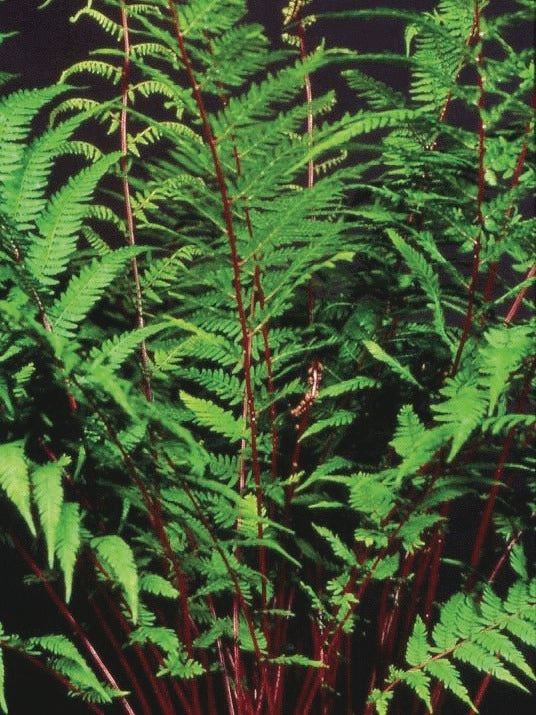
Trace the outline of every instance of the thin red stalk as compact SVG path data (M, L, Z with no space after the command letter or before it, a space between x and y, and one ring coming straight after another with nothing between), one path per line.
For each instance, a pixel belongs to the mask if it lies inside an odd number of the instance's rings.
M313 141L314 121L313 113L311 109L313 97L311 78L307 72L304 79L306 102L308 106L307 121L307 131L310 147ZM295 12L295 19L297 19L297 33L299 41L300 53L301 62L305 62L307 55L307 49L305 29L301 17L301 4L298 2ZM315 300L315 294L313 280L311 277L307 286L307 298L308 320L310 326L313 322L313 316ZM311 189L314 185L315 178L314 173L315 168L314 161L312 158L308 161L307 178L307 188Z
M122 648L106 620L102 611L94 598L90 598L90 603L98 620L100 626L113 649L117 658L121 665L141 706L142 710L145 715L155 715L146 699L142 688L128 661ZM173 715L173 712L169 710L163 710L164 715Z
M519 541L523 533L522 531L519 531L510 539L503 552L494 567L488 579L488 583L491 585L495 580L499 572L502 568L506 560L510 554L513 548Z
M516 431L515 426L509 430L502 450L494 476L494 483L490 491L486 505L480 521L479 526L475 540L470 562L473 569L475 570L480 560L481 553L487 534L491 520L496 499L503 476L504 468L507 462L513 444ZM530 388L536 367L536 357L532 362L525 379L522 393L518 403L518 411L522 412L526 405ZM472 585L474 578L473 576L468 583L468 588Z
M49 597L58 611L66 621L80 641L94 664L97 670L107 683L114 689L119 691L120 689L114 677L108 669L98 652L67 606L57 594L43 572L16 536L12 536L15 547L25 561L38 579L43 585ZM123 711L129 715L136 715L125 696L120 696L118 701Z
M98 407L93 404L93 409L105 428L112 443L116 446L120 453L133 482L139 490L149 515L150 523L156 534L173 569L179 592L179 600L183 614L184 634L184 640L189 657L193 658L193 642L191 628L192 626L188 603L188 589L186 580L181 570L166 533L161 511L161 504L153 501L143 481L139 476L137 468L106 417ZM199 701L197 679L191 685L194 710L194 714L203 715ZM90 404L91 398L87 392L75 379L75 384L86 396Z
M393 602L389 610L386 607L387 601L392 583L387 580L384 586L382 596L382 606L378 620L379 642L377 660L373 668L371 675L369 689L370 694L380 676L383 680L384 674L383 672L378 673L378 659L384 664L391 661L395 643L395 637L397 633L397 628L401 612L400 596L408 577L411 571L415 557L413 553L407 553L404 560L398 579L399 583L395 586L395 591L393 595Z
M235 296L242 338L243 360L243 369L248 407L251 444L251 463L256 492L259 540L263 539L262 512L263 505L260 464L257 441L257 420L252 378L251 350L247 348L250 344L250 331L248 327L243 298L241 270L241 260L239 256L230 201L223 169L217 152L216 143L208 117L203 97L185 44L176 9L173 0L168 0L168 5L180 56L193 93L206 139L211 155L218 188L221 198L223 214L231 256ZM273 699L270 686L268 687L266 666L261 662L260 667L270 710L273 710ZM259 548L259 569L263 579L267 578L266 553L262 544ZM265 596L261 605L263 610L267 607Z
M518 185L525 163L529 145L528 138L530 134L532 122L532 118L527 123L525 131L525 138L513 172L511 183L511 190L514 190ZM488 274L487 282L484 294L484 298L486 302L490 301L492 296L499 264L496 260L491 265ZM502 240L506 227L506 223L510 217L512 212L513 207L511 203L505 213L505 224L497 240ZM536 98L536 93L533 93L532 105L535 106Z
M467 307L462 334L452 369L452 375L457 372L462 356L464 348L472 328L474 306L479 275L480 265L480 256L484 223L482 208L484 199L485 177L485 165L484 167L486 130L482 115L485 94L482 76L482 63L483 57L481 49L477 56L477 82L479 90L478 105L478 174L477 211L478 233L474 243L473 252L473 260ZM480 23L480 1L475 2L475 17L472 35L470 42L476 40L477 42L481 40Z
M134 650L144 671L151 682L154 692L162 707L164 712L166 712L166 702L163 698L161 684L159 684L142 650L138 645L134 645ZM131 631L130 626L117 606L117 604L108 598L108 606L114 613L114 617L121 626L126 634L129 635ZM57 461L57 456L47 444L41 439L40 443L50 461ZM91 558L95 566L110 579L104 568L93 553L91 553ZM89 511L94 512L92 503L85 497L81 502ZM116 642L111 642L114 649L118 655L122 655L122 651ZM64 471L66 481L71 485L74 483L72 477ZM123 658L119 658L123 663L124 667L130 670L128 662L123 662ZM102 521L99 524L99 528L104 529L104 525ZM187 702L182 695L184 704L189 707ZM172 707L171 702L168 698L169 707ZM168 710L172 715L174 710ZM133 686L136 690L136 685L134 682ZM104 627L107 625L102 621ZM93 607L96 607L92 600Z
M273 365L267 324L263 323L261 329L264 347L265 361L267 372L267 388L270 401L269 411L271 424L272 452L271 465L271 473L274 480L277 475L277 464L278 432L275 424L277 415L274 397L275 391L273 380ZM252 300L251 313L252 319L255 305L255 298L263 311L265 306L265 298L262 286L260 268L257 255L253 253L254 268L254 279L255 293ZM241 157L236 142L236 135L232 132L231 136L237 176L241 176ZM249 237L253 237L253 230L249 206L244 205L244 215ZM219 81L218 85L221 91L221 102L223 107L227 107L228 101L223 83ZM204 31L208 44L209 53L213 58L213 51L209 33Z
M327 645L323 650L325 657L323 662L333 667L338 667L338 660L330 661L340 642L344 627L355 611L371 581L374 574L382 560L386 556L397 539L400 531L410 516L411 512L401 519L396 528L390 536L387 545L382 548L369 569L354 596L354 601L348 608L344 617L338 623L336 615L332 616L330 621L324 629L324 641ZM311 706L321 682L318 677L318 673L314 673L310 668L301 690L297 712L310 712L306 709ZM361 564L367 557L366 552L359 564L352 569L347 583L343 590L344 593L352 593L357 581ZM435 481L434 478L419 499L426 498ZM384 525L391 518L393 511L384 520ZM332 640L327 641L328 637Z
M222 642L219 637L216 642L217 645L218 655L227 703L228 711L228 715L236 715L232 694L230 682L225 661L225 655ZM214 620L216 620L217 615L212 597L210 595L207 600L210 612ZM217 715L217 709L214 714Z
M509 541L500 557L494 567L488 579L488 584L492 584L500 571L516 543L517 544L521 537L523 532L519 531ZM492 679L492 675L488 672L483 678L473 702L476 708L478 708ZM468 714L471 715L474 711L471 709Z
M155 693L165 712L164 704L172 706L171 701L165 687L163 679L157 679L149 662L145 653L139 644L133 644L133 648L144 672L150 682L154 692ZM116 621L120 626L127 637L130 635L132 628L108 593L104 590L104 596L107 601L109 609L113 611ZM185 711L189 715L192 713L191 706L186 697L180 688L175 678L171 683L174 690ZM154 645L150 645L149 647L155 660L159 665L163 665L163 657Z
M429 569L429 577L423 609L423 620L429 626L432 616L433 606L435 599L439 578L439 572L444 544L443 525L439 524L436 528L434 536L434 540L432 548L432 557ZM451 501L444 503L441 509L441 515L447 521L451 508Z
M125 214L128 234L128 242L130 246L136 246L135 229L128 176L128 130L127 126L128 104L128 96L130 85L130 40L126 0L121 0L120 5L123 34L123 48L124 54L122 71L121 94L120 137L122 184ZM136 315L136 322L138 329L142 329L145 323L144 318L142 294L137 258L134 256L131 260L131 268L135 291ZM152 401L153 397L149 369L149 360L145 340L141 340L140 345L140 356L142 371L143 391L148 401Z
M240 607L246 621L252 642L255 655L258 662L262 662L262 655L255 632L253 620L248 606L235 573L224 550L220 545L217 539L213 536L211 526L201 506L187 484L183 483L182 487L186 495L194 507L198 517L212 539L213 546L221 558L232 581ZM176 467L168 454L166 458L171 467Z
M529 286L525 286L519 293L512 305L504 321L506 325L509 325L513 320L522 304L527 293L529 289ZM528 281L536 276L536 264L534 264L528 272L525 280Z
M483 679L480 686L478 691L473 701L475 708L479 708L486 691L492 679L492 676L489 672ZM474 710L470 709L469 714L474 715Z
M96 405L92 405L94 412L102 423L111 441L118 449L133 482L139 490L149 515L151 527L154 528L166 555L173 567L179 591L179 596L184 617L183 621L185 625L185 641L189 656L193 657L191 629L187 599L187 583L166 535L161 512L161 505L152 499L143 481L138 474L138 470L128 452L124 447L108 419ZM91 405L91 397L79 382L74 381L78 388L84 393Z

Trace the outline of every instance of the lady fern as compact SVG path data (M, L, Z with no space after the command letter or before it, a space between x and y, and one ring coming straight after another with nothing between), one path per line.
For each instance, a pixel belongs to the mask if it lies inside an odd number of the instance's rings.
M107 44L65 69L57 86L20 90L11 78L0 105L0 423L0 490L5 509L2 549L13 549L61 618L54 634L11 626L13 612L1 613L0 709L21 697L10 683L12 652L45 669L94 712L206 714L450 712L457 699L469 712L481 705L491 677L523 691L530 689L535 605L529 552L533 527L530 443L533 437L533 345L531 220L525 202L534 186L530 52L511 48L508 32L529 17L524 1L511 14L493 15L482 1L442 0L430 14L396 9L347 11L343 19L359 23L392 20L407 26L405 56L310 46L307 2L289 2L282 19L287 49L272 49L261 26L247 21L244 1L95 0L74 8L74 23L94 22ZM410 69L409 91L395 90L359 69L364 61L395 62ZM355 107L337 115L335 91L315 93L316 77L342 75L355 95ZM470 668L485 676L476 690ZM461 519L464 543L455 543Z

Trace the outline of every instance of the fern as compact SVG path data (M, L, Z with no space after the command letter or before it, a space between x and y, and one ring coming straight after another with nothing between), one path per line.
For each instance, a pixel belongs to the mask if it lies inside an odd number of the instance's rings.
M43 530L47 546L47 555L49 567L53 567L54 556L63 500L62 473L69 460L62 458L56 462L41 466L34 470L32 475L33 495L39 514L41 526Z
M432 632L433 648L430 644L428 630L421 619L417 619L407 644L405 656L409 669L405 671L392 669L388 690L400 683L404 683L414 690L431 710L431 678L436 679L474 710L468 692L461 679L458 663L467 663L473 668L485 673L491 673L497 678L520 688L525 688L511 669L514 668L533 681L536 677L516 643L511 639L511 635L518 638L521 631L534 632L534 617L536 605L534 598L534 585L517 583L512 586L503 602L490 588L485 589L481 603L475 603L470 597L459 594L451 598L442 608L440 618ZM380 693L374 693L372 703L377 696L381 702Z
M533 437L533 228L528 208L534 185L531 52L517 41L532 9L522 0L510 14L475 1L439 0L432 12L376 8L312 15L313 2L292 0L263 12L274 20L270 39L245 0L122 1L92 0L74 9L73 32L87 33L91 54L80 53L52 89L20 89L31 77L6 78L0 107L0 492L5 507L0 530L6 588L20 604L39 604L20 635L0 633L0 647L48 670L66 691L95 711L156 713L397 712L485 709L489 681L517 688L522 699L533 685L534 593L530 555L534 493L528 448ZM356 30L358 51L313 40L328 31L334 39L341 20ZM371 38L388 27L402 52L361 46L372 22ZM66 20L63 4L48 0L41 11ZM0 709L6 711L13 685L5 698L0 667ZM50 632L44 598L59 618ZM12 622L12 607L2 602L0 620ZM391 88L396 65L407 85ZM375 646L366 663L357 656L373 640ZM284 46L274 38L278 21Z
M65 600L68 604L71 598L74 572L78 553L81 544L81 536L80 532L81 522L81 517L79 507L77 503L62 502L61 509L56 529L55 540L55 550L58 561L64 575L65 589Z
M24 447L21 441L0 445L0 485L6 496L17 509L25 521L32 534L36 533L30 506L30 483L28 467L24 454Z
M136 623L138 619L138 609L139 587L137 570L132 551L126 542L120 537L116 535L109 535L100 537L94 537L91 542L92 547L103 562L105 569L109 571L111 578L117 582L121 587L130 610L133 622Z
M72 178L63 188L58 191L48 205L46 210L37 221L37 226L40 236L32 243L28 258L28 264L32 273L41 285L48 286L56 284L58 275L62 273L76 249L77 234L80 229L93 193L98 182L104 174L118 159L118 154L111 154L98 160L90 167L83 170L76 178Z

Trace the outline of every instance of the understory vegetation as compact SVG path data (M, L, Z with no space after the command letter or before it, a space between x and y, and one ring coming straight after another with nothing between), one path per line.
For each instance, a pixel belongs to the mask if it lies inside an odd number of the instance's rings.
M493 693L530 705L536 632L536 581L534 571L534 312L534 109L532 49L513 42L532 19L532 1L517 0L509 13L484 0L440 0L432 13L389 8L332 13L329 22L396 22L406 52L366 54L311 39L325 20L311 15L306 0L292 0L282 11L280 43L269 42L262 26L248 21L245 0L82 0L68 4L77 28L103 40L85 59L66 68L53 86L31 87L31 78L1 73L0 130L0 524L3 593L17 594L17 603L0 600L0 710L7 713L19 697L16 672L24 661L56 682L63 712L209 715L494 713ZM373 70L381 64L408 72L408 91L391 88ZM346 112L336 102L343 85L355 97Z

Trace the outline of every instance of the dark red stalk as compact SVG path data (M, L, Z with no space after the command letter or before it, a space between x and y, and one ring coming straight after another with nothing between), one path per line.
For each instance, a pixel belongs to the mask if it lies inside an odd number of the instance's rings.
M223 214L231 257L234 281L234 290L242 338L243 366L250 431L251 465L256 491L259 541L263 538L262 514L263 500L257 438L257 419L252 379L251 348L251 334L248 326L243 297L241 269L241 260L239 256L230 200L228 194L226 181L221 162L218 155L215 138L208 117L203 97L186 46L173 0L167 0L180 57L191 87L212 159L218 189L221 197ZM273 699L270 686L268 687L266 665L261 662L260 668L270 710L273 710ZM267 578L266 549L261 545L259 549L259 568L263 581ZM266 596L264 592L261 604L263 611L266 607Z
M509 541L500 557L494 567L488 579L488 583L491 585L495 579L515 545L520 539L523 532L519 531ZM492 675L488 672L483 678L473 702L477 709L479 707L492 679ZM469 715L471 715L474 711L470 710Z
M273 365L267 324L263 323L261 329L263 340L265 360L267 371L267 388L270 401L269 412L270 416L272 445L271 470L273 480L277 475L277 455L279 437L277 428L275 423L277 414L274 396L275 392L273 380ZM257 255L253 252L254 270L254 282L255 292L252 300L251 313L252 319L256 300L258 301L262 311L265 307L265 298L261 280L261 273ZM236 135L232 132L231 136L237 176L241 176L241 157L236 142ZM253 237L253 230L249 207L246 203L244 207L244 216L249 237ZM217 82L221 92L221 102L223 107L227 107L228 101L223 83ZM209 53L213 58L213 51L209 33L204 31L208 44Z
M518 185L524 166L528 150L528 138L530 134L532 122L532 117L526 125L525 134L525 138L513 172L511 183L511 189L514 190ZM486 302L490 301L492 296L499 264L496 260L491 265L488 274L487 282L484 294L484 298ZM512 204L506 209L505 216L505 224L496 241L502 240L506 228L506 224L511 215L513 207ZM533 93L532 100L533 108L536 103L536 93Z
M123 46L124 54L122 71L121 98L122 107L120 117L120 137L122 184L125 214L127 226L128 242L130 246L136 246L134 218L132 208L128 175L128 139L127 128L128 96L130 85L130 42L126 0L120 0L121 18L123 33ZM135 290L136 322L138 329L142 329L145 323L144 317L141 286L137 258L133 257L131 261L131 267ZM148 401L153 399L150 376L148 355L145 340L141 340L140 345L140 356L142 371L143 391Z
M503 479L504 468L507 462L513 444L516 431L515 426L509 430L501 452L494 476L494 483L490 491L487 502L482 515L475 540L470 562L473 569L475 570L480 560L481 553L487 534L500 485ZM522 412L525 408L528 398L530 388L536 367L536 357L532 362L525 379L522 393L518 403L518 411ZM467 588L469 589L474 582L474 576L468 581Z
M137 656L141 666L145 674L150 682L154 692L163 709L166 713L165 707L173 707L163 679L157 679L145 653L139 644L133 644L132 647ZM114 617L122 629L127 639L132 630L130 625L115 602L111 598L108 592L104 590L103 594L107 602L108 608L114 612ZM189 715L192 713L191 705L184 694L177 681L173 679L171 684L185 712ZM149 648L154 659L159 665L163 665L163 658L161 654L155 646L150 643Z
M166 710L166 700L162 700L162 694L167 695L162 687L163 683L158 683L151 668L148 663L144 653L138 645L134 645L134 650L144 671L151 682L155 694L161 705L164 713ZM131 631L130 626L126 620L115 602L108 598L108 606L114 613L114 617L118 623L122 626L123 630L128 637ZM126 672L132 672L128 663L124 658L124 654L107 625L101 617L99 620L104 629L107 630L112 637L111 643L123 666ZM57 461L57 457L48 444L43 440L39 440L40 444L45 452L50 461ZM109 580L109 576L93 552L89 555L95 567L98 568ZM93 505L87 498L83 497L81 502L95 517ZM74 483L72 478L69 474L65 472L65 479L68 484L73 485ZM181 693L183 699L183 703L189 712L189 704ZM173 711L171 702L168 698L167 702L170 708L169 713L173 715ZM91 602L94 609L99 608L92 598ZM104 531L104 523L100 520L99 528ZM143 692L137 692L138 697L143 701ZM139 685L133 680L133 687L136 691Z
M179 600L183 614L184 632L184 640L189 657L194 658L192 641L191 618L188 603L188 588L186 580L181 570L166 533L161 511L161 505L152 499L142 479L138 474L138 470L127 451L122 444L108 419L96 405L92 405L93 411L102 423L111 441L118 449L129 474L133 482L139 490L148 512L150 523L156 534L173 569L179 593ZM84 394L91 405L92 400L86 389L73 379L73 381ZM199 707L192 712L202 715L202 710L197 698L193 696L194 708ZM195 679L191 685L194 691L198 690L198 685Z
M128 661L122 648L106 620L105 616L94 598L90 598L91 605L97 619L108 641L112 647L116 656L122 667L135 694L139 701L142 710L145 715L154 715L154 710L152 711L150 706L146 699L142 688ZM163 710L164 715L173 715L172 711L168 710Z
M210 537L214 548L218 553L221 558L232 581L242 614L244 615L252 641L255 656L258 662L262 662L263 658L255 632L253 620L249 608L239 584L238 579L230 563L226 553L212 533L212 528L201 506L187 484L183 482L182 487L184 492L193 505L197 515ZM166 460L171 467L175 467L169 455L166 455Z
M492 679L492 676L489 672L483 679L481 683L478 691L475 697L473 702L476 708L479 708L486 691ZM474 715L474 711L472 709L469 711L470 715Z
M474 243L473 252L473 260L467 307L462 334L452 369L452 375L457 372L462 356L464 348L472 328L473 314L480 267L480 257L484 220L482 209L484 199L485 177L485 165L484 167L486 130L482 115L485 95L482 74L482 63L483 57L481 49L477 56L477 84L479 89L478 106L478 174L477 211L478 233ZM473 41L481 41L480 22L480 1L475 2L475 17L471 39L469 44Z
M513 320L522 304L527 293L529 289L529 286L525 286L519 293L516 298L511 307L504 321L506 325L509 325ZM536 264L530 268L525 279L527 282L536 276Z
M488 579L488 583L491 585L495 580L499 572L502 568L506 560L510 554L513 548L519 541L523 533L522 531L519 531L510 539L504 550L493 569Z
M111 688L119 691L120 689L114 677L105 664L100 655L92 643L67 606L57 594L43 572L16 536L12 536L13 541L16 548L19 553L38 579L44 586L48 596L54 604L58 611L66 621L72 630L81 642L97 670ZM129 715L135 715L135 713L125 696L120 696L118 701L123 711Z

